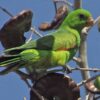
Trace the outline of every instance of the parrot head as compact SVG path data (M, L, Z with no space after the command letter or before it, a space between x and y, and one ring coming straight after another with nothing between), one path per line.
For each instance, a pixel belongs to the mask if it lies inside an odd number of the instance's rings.
M70 13L69 14L65 20L63 24L65 25L63 26L67 25L72 28L77 30L80 31L86 26L89 26L94 24L94 21L90 12L86 10L82 9L78 9L76 10L75 10Z

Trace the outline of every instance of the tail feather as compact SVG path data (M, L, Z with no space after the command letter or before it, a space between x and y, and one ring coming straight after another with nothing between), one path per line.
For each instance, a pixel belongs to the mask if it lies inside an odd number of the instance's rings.
M17 54L26 49L24 48L19 47L16 47L12 48L6 49L5 48L4 53L11 54Z
M20 56L18 55L6 55L8 56L4 55L0 57L0 66L4 66L15 63L20 61Z

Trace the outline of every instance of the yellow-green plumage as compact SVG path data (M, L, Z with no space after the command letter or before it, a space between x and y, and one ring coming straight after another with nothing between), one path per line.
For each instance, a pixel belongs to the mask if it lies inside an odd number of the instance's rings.
M26 50L22 52L21 51L20 57L21 55L21 59L23 59L23 62L27 64L28 66L28 64L34 66L35 62L38 68L38 66L45 66L47 62L47 66L48 64L50 65L45 67L47 67L60 65L64 65L66 62L67 60L68 62L69 57L66 55L70 55L69 52L65 51L51 51L47 50L49 51L45 50L41 50L29 49L30 50Z
M58 30L43 37L36 40L33 40L26 44L22 45L22 46L9 49L8 49L3 52L11 54L13 51L13 55L16 55L15 58L12 58L12 61L8 62L11 63L13 62L13 59L20 59L20 61L16 61L18 64L19 62L21 66L22 65L26 66L27 70L30 66L31 68L29 69L40 68L44 68L46 69L52 67L60 66L64 66L68 61L72 59L72 58L76 53L77 50L80 45L80 41L81 41L80 37L80 33L83 27L84 28L87 24L88 18L92 16L91 15L88 11L81 9L74 11L68 15ZM1 58L0 62L0 66L5 65L9 65L5 63L7 56L6 58L5 56L4 62ZM11 59L9 58L7 59L7 60Z

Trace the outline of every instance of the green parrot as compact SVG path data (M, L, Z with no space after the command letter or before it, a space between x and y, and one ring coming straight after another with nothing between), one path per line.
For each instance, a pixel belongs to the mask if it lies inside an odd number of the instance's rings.
M49 34L36 40L32 40L28 43L25 43L24 45L17 47L8 49L3 52L5 53L0 59L0 66L10 66L9 69L12 68L13 71L23 67L24 65L25 67L29 73L35 72L34 71L35 69L42 70L42 69L46 69L58 66L62 66L65 69L69 69L67 65L66 67L66 63L68 63L73 57L76 53L80 45L81 39L80 37L81 31L85 26L88 26L93 24L93 20L92 16L89 11L83 9L79 9L71 12L69 14L62 23L60 27L56 31ZM9 55L10 54L12 55Z

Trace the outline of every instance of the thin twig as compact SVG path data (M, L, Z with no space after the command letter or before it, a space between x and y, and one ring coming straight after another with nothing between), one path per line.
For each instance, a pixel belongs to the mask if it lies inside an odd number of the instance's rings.
M88 71L96 72L100 72L100 69L98 68L83 68L75 67L77 68L72 68L72 71L75 70Z
M82 0L74 0L74 9L77 9L82 8Z
M94 24L95 24L100 20L100 16L99 16L95 19Z
M100 72L100 69L98 68L86 68L74 67L76 68L70 67L71 69L71 71L77 71L75 70L84 71L82 72L86 71L99 72ZM58 68L60 69L55 69L49 70L51 69L47 70L47 73L56 72L64 71L64 69L62 68Z
M73 57L73 61L75 61L77 63L81 63L81 59L76 57Z
M34 94L38 97L39 100L44 100L44 97L39 94L30 84L27 79L32 79L28 77L30 76L29 75L25 73L20 71L21 70L16 70L15 72L20 76L23 81L27 84L28 88L30 88ZM25 97L24 99L26 100Z
M34 27L31 27L30 30L32 32L29 38L26 42L27 43L32 40L33 33L39 36L39 37L43 37L43 35L38 32Z
M31 89L33 93L37 96L39 100L45 100L45 98L38 93L29 83L28 80L24 80L28 87L29 88Z
M52 0L55 2L60 2L64 3L73 8L73 4L69 2L66 0Z
M84 80L76 85L80 86L79 87L89 82L94 80L95 78L96 80L96 77L100 76L100 74L96 75L86 80Z
M38 31L33 27L32 26L30 30L34 33L40 37L43 37L43 35L38 32Z
M0 6L0 9L4 12L11 17L13 17L13 14L12 14L6 9Z
M79 70L82 71L89 71L96 72L100 72L100 69L98 68L78 68L80 67L72 68L71 66L71 71ZM48 72L56 72L64 70L62 69L64 68L59 69L61 68L57 69L51 70L48 70Z
M57 14L57 6L55 0L54 3L55 11Z

